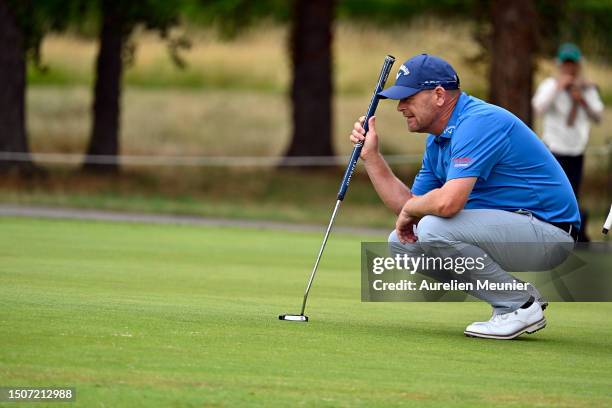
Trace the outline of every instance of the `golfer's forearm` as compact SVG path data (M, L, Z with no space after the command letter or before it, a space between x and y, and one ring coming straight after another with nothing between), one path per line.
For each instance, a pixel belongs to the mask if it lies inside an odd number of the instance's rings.
M391 209L394 213L398 215L404 205L412 196L409 188L395 176L383 157L379 154L368 158L365 162L365 167L369 177L377 193L386 206Z
M466 199L460 198L455 198L441 187L432 190L421 196L415 196L410 200L406 202L401 211L407 216L417 218L421 218L427 215L433 215L445 218L449 218L454 216L464 208Z
M452 216L451 209L447 209L444 203L442 190L438 188L431 191L424 195L415 198L405 203L402 209L405 215L418 218L422 218L426 215L434 215L442 217L447 217Z

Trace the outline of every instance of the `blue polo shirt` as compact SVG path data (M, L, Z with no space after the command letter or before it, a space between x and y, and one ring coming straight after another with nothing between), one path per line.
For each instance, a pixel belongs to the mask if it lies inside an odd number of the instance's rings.
M509 211L527 210L543 221L559 223L563 222L572 223L576 228L580 228L580 218L577 201L567 177L560 165L532 130L514 115L502 108L462 93L442 134L428 136L422 166L413 183L412 192L417 195L422 195L452 179L470 177L478 178L466 204L465 209L497 209Z

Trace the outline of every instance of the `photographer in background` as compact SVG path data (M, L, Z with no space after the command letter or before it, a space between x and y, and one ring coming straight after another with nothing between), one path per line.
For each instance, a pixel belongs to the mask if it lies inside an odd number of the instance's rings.
M536 113L543 116L542 138L564 170L572 186L576 198L580 201L579 195L583 169L584 154L589 136L591 121L596 123L600 121L604 108L596 86L581 76L581 63L582 57L580 49L575 45L567 42L559 47L557 58L558 71L556 77L549 77L540 84L532 100L532 105ZM578 238L578 242L588 242L590 238L586 234L587 219L588 213L581 208L582 225Z

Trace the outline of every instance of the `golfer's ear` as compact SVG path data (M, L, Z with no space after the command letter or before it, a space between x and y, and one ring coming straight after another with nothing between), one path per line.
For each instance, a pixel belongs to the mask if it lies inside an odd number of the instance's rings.
M440 107L443 106L444 103L447 96L446 91L443 87L439 86L437 86L434 90L434 92L436 96L436 105Z

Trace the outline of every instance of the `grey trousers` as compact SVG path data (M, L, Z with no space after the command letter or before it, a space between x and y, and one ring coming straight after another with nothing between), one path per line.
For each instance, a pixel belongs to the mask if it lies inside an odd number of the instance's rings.
M476 209L462 211L452 218L445 218L429 215L422 218L416 227L417 243L401 244L394 230L388 238L391 254L407 254L411 256L463 257L484 258L484 269L471 269L469 274L458 274L453 271L443 270L419 270L418 272L442 282L476 280L500 283L509 283L520 280L510 274L509 271L538 271L549 270L563 263L573 248L575 243L568 233L550 224L540 221L529 213L517 213L500 210ZM539 297L538 290L529 284L529 289L506 291L472 290L469 294L487 302L494 308L494 313L508 313L514 311L529 300L530 296Z

